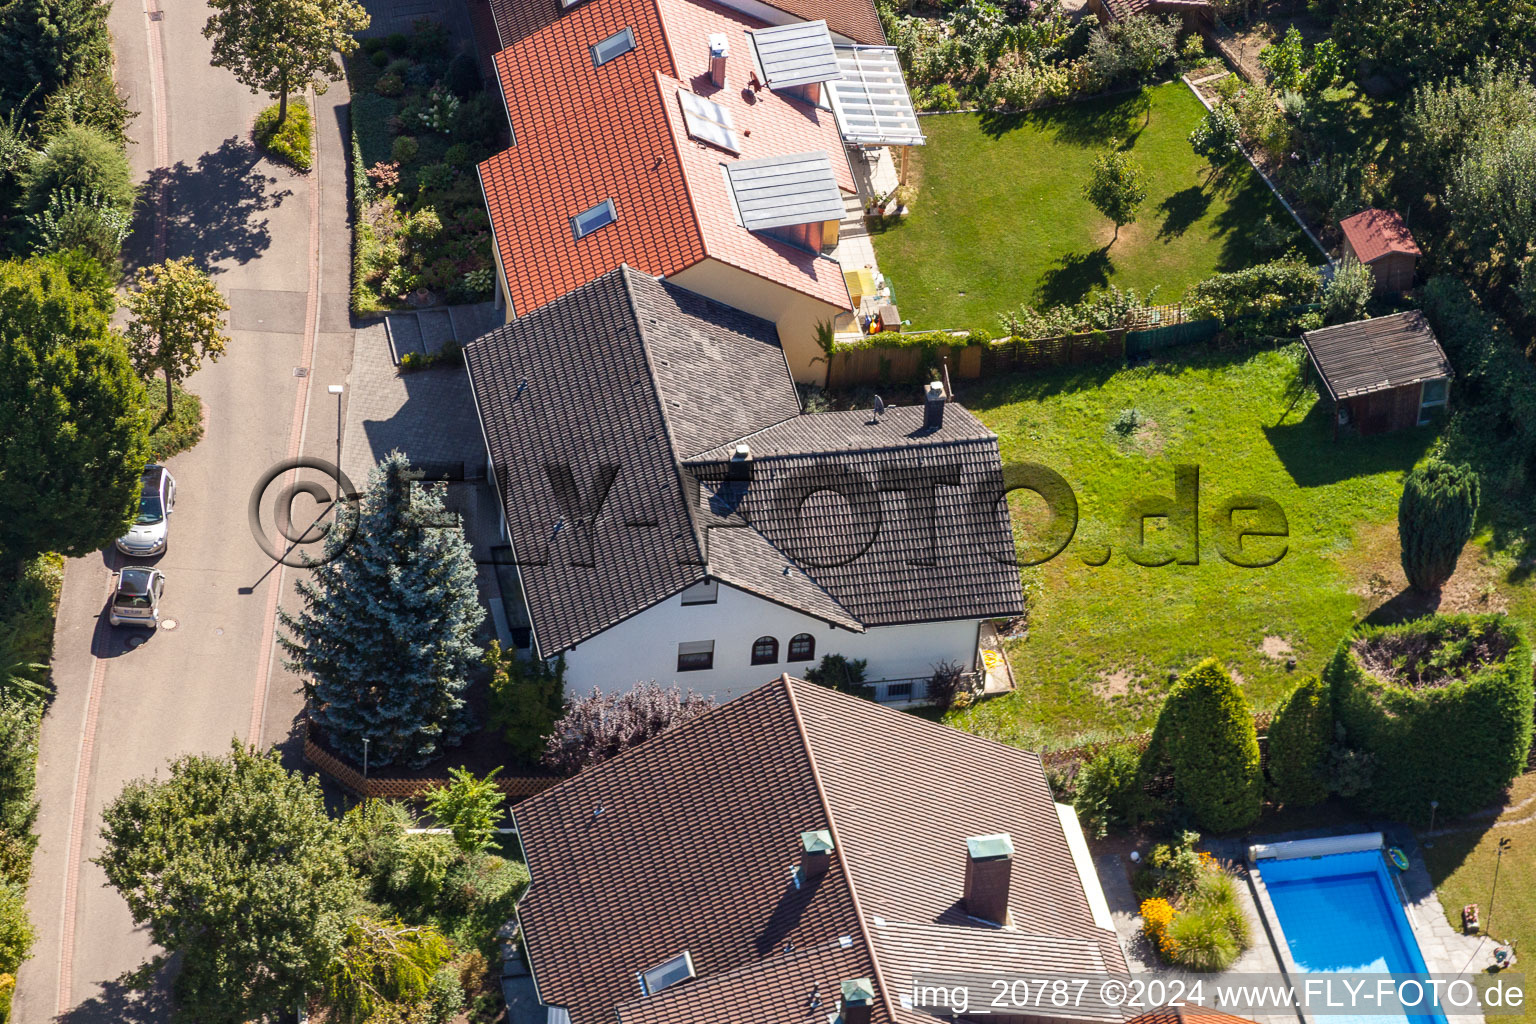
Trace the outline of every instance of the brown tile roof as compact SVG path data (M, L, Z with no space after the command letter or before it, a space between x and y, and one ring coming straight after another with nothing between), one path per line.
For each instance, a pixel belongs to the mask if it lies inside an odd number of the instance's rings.
M1422 381L1451 376L1451 366L1423 313L1417 310L1304 332L1304 343L1330 395L1336 400L1387 390Z
M1256 1024L1249 1019L1231 1015L1192 1004L1160 1008L1140 1015L1130 1020L1125 1024Z
M831 113L771 91L744 89L750 67L745 30L764 23L708 0L587 0L550 19L555 0L536 0L520 14L534 31L513 40L495 58L514 144L479 165L480 177L514 311L523 315L624 263L652 275L672 275L710 257L845 310L852 306L837 262L746 230L737 223L720 164L737 160L821 150L829 155L839 185L851 194L855 187L837 125ZM688 137L677 95L680 89L691 90L730 110L743 150L734 155ZM715 89L708 78L709 36L721 32L732 42L732 72L727 89ZM608 200L614 203L617 221L576 240L570 218ZM634 34L636 49L594 67L590 46L627 28Z
M1419 256L1421 252L1400 215L1393 211L1369 209L1341 220L1339 227L1360 261L1368 264L1390 253L1404 253Z
M927 1020L900 1003L913 973L993 965L1006 970L1128 970L1113 933L1095 926L1038 757L785 676L515 807L533 881L518 910L542 1000L568 1009L574 1024L622 1019L623 1024L728 1024L746 1018L771 1024L819 1022L835 1012L839 982L869 976L877 987L875 1022ZM1016 847L1010 909L1018 930L984 927L960 913L967 836L1009 832ZM802 831L831 830L836 852L825 877L800 889L790 879ZM634 974L687 949L699 977L643 999ZM819 1008L807 1003L819 985Z

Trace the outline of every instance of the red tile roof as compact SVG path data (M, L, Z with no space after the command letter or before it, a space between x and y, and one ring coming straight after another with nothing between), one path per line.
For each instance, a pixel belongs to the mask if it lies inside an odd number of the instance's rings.
M830 31L859 43L882 46L886 41L873 0L773 0L768 5L804 21L826 19ZM558 0L490 0L489 4L502 47L509 47L559 19L563 10Z
M514 812L533 881L518 910L541 999L569 1010L573 1024L620 1020L625 1024L802 1023L834 1014L840 981L868 976L878 990L874 1021L910 1024L929 1019L899 1004L915 973L995 964L999 970L1128 970L1114 932L1096 927L1038 757L798 680L781 678L516 806ZM1015 929L981 926L961 913L966 837L1002 831L1012 835L1016 848L1010 906ZM803 831L829 829L836 849L825 877L802 888L790 881ZM644 998L634 975L687 949L699 977Z
M1419 256L1421 252L1400 215L1395 212L1376 209L1368 209L1340 221L1340 228L1360 262L1368 264L1390 253L1403 253Z
M480 174L515 312L522 315L625 263L651 275L671 275L710 257L845 309L851 306L838 263L744 230L737 223L719 164L733 160L820 150L829 154L840 184L851 193L855 186L832 114L766 90L744 89L750 66L744 29L763 23L707 0L588 0L499 53L496 59L515 144L480 165ZM676 93L690 87L730 110L744 144L739 157L687 137ZM725 32L733 44L728 88L714 91L708 79L708 36ZM611 198L618 221L579 240L573 237L569 218ZM636 49L599 67L593 67L589 46L627 27L635 34Z

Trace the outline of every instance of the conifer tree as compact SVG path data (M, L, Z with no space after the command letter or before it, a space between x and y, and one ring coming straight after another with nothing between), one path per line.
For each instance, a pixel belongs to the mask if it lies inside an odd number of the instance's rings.
M1454 574L1461 551L1472 535L1479 501L1479 478L1469 467L1431 459L1416 468L1408 475L1400 501L1398 518L1402 566L1411 587L1424 592L1435 592Z
M307 674L309 713L340 753L361 762L367 738L369 764L420 766L463 738L470 722L462 693L468 683L468 669L483 656L473 639L486 614L477 597L475 565L461 526L444 526L443 486L411 482L407 457L396 450L377 465L355 509L341 508L326 545L328 560L314 567L313 578L296 584L305 606L297 615L285 612L280 617L289 634L278 638L291 658L290 667Z

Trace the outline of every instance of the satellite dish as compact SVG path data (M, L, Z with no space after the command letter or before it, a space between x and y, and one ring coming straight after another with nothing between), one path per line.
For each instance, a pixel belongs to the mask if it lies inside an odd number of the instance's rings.
M885 404L880 396L875 395L873 399L873 412L876 417L882 415L885 411Z

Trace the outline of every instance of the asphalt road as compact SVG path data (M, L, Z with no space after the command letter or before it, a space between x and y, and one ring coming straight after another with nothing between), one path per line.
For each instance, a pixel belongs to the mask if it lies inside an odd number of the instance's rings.
M304 176L259 159L249 140L252 121L265 102L209 62L209 44L201 34L208 10L195 0L117 0L111 15L119 84L140 116L131 127L130 160L148 187L129 249L130 263L190 255L210 271L232 305L228 354L197 373L187 385L205 401L205 440L169 463L179 487L168 552L154 560L168 577L160 630L110 628L104 609L112 570L122 563L114 551L74 560L67 567L54 654L55 700L43 724L39 784L41 811L30 904L39 937L33 958L21 967L13 1020L25 1024L49 1021L158 1021L170 1018L163 975L142 995L120 981L158 952L91 859L100 852L100 812L130 779L152 775L180 754L224 751L232 741L284 744L287 757L300 698L272 643L272 618L280 587L290 601L294 571L277 569L251 536L246 513L251 489L269 466L292 454L332 457L337 449L337 401L326 385L346 381L353 339L347 316L349 253L342 131L347 90L339 83L317 101L319 165Z

